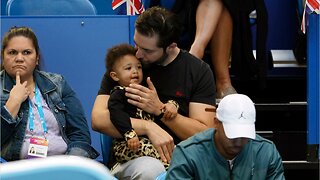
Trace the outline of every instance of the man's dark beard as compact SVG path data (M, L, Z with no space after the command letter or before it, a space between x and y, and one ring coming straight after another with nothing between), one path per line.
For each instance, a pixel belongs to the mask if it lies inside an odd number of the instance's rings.
M168 55L165 51L162 56L154 62L150 64L149 63L147 64L143 63L143 62L144 61L140 61L144 64L143 65L144 68L148 68L158 65L160 65L167 59Z
M168 56L168 54L164 51L163 55L157 60L152 64L162 65L165 60L167 60Z

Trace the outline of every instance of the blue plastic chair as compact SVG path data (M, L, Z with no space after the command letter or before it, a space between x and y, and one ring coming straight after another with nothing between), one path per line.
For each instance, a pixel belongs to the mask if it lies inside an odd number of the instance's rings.
M104 134L100 133L100 137L101 149L103 160L103 164L107 166L109 161L109 157L111 149L112 143L112 137L109 136Z
M97 13L95 6L88 0L10 0L7 2L6 9L6 13L8 16L15 15L96 15Z
M6 163L7 161L1 157L0 158L0 163Z
M158 180L165 180L166 178L167 172L166 171L162 173L155 179Z
M66 179L89 180L116 180L116 178L110 174L109 170L103 165L94 160L82 157L72 156L52 156L45 158L39 158L9 162L0 165L1 172L0 177L1 180L38 180L42 180L44 179L49 180Z
M175 0L159 0L159 4L160 6L165 8L168 9L172 9L173 6L175 2ZM145 8L146 9L150 7L150 1L152 0L142 0L143 4Z

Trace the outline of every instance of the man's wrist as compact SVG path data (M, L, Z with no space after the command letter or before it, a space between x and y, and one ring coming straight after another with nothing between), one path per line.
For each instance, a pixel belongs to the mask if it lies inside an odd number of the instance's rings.
M156 115L155 116L155 121L160 120L161 120L164 115L164 114L166 110L165 109L165 105L163 105L160 109L160 114Z
M178 112L179 106L179 105L176 101L172 100L168 100L167 102L173 104L176 108Z

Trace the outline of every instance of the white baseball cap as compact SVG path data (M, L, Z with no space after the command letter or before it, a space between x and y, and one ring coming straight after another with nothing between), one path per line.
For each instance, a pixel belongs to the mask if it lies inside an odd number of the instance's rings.
M216 115L218 120L222 122L226 136L230 139L245 137L246 138L255 139L256 134L255 129L256 112L254 104L251 99L247 96L242 94L231 94L224 97L220 102L216 111Z

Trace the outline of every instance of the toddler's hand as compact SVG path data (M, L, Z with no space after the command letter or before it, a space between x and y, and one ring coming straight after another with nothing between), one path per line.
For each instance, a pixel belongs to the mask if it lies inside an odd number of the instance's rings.
M138 137L137 136L132 138L128 140L127 141L127 142L129 149L133 150L134 152L137 151L140 146L140 142Z
M165 111L163 117L165 120L169 120L174 118L176 117L178 113L178 109L177 108L174 104L170 103L166 103L165 106Z

